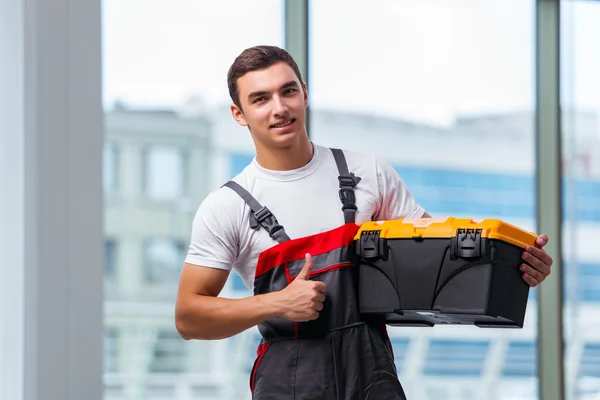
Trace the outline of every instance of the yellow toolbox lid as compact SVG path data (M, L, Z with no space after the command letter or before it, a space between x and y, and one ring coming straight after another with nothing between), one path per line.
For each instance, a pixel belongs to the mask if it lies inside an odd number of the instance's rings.
M390 239L423 238L450 238L456 236L459 229L481 229L481 238L498 239L513 244L519 247L524 248L530 245L534 245L537 235L501 220L493 219L473 220L475 219L447 217L449 218L429 218L388 220L384 221L371 221L362 223L354 239L359 240L363 231L380 231L380 237Z

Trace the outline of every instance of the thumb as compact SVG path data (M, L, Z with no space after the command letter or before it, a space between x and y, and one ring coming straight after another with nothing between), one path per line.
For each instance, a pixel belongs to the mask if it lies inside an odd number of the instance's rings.
M297 279L308 280L313 266L312 257L307 253L305 257L306 262L305 263L301 272L297 275Z

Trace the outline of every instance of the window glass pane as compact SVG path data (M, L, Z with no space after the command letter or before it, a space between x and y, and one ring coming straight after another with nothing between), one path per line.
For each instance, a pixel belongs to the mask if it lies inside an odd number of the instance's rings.
M175 199L183 194L184 174L184 160L182 150L175 147L157 146L153 146L147 150L145 162L145 175L146 193L151 199L162 200Z
M105 242L105 280L106 280L112 283L115 278L117 258L117 244L115 240L111 239L107 239Z
M172 285L177 282L180 274L187 247L183 244L169 238L153 238L148 240L145 248L146 272L147 280L152 283L160 283Z
M561 1L561 78L563 177L563 248L564 256L563 265L564 287L565 377L568 399L586 399L600 396L600 330L595 327L600 308L600 249L598 245L600 229L600 79L597 74L600 69L600 52L597 41L600 18L600 1Z
M310 71L311 136L315 142L375 155L388 162L396 169L420 204L434 217L497 218L529 230L535 230L534 76L534 1L510 0L501 2L484 0L376 0L368 2L342 0L314 1L310 2ZM519 330L440 326L435 328L389 327L400 378L409 399L537 399L535 296L531 289L524 328Z
M103 185L105 193L112 193L117 190L118 166L118 154L117 149L115 145L110 143L106 143L103 149Z
M180 373L185 371L185 343L177 332L172 330L163 330L165 331L160 331L154 349L154 357L150 368L151 372Z
M110 327L105 329L104 338L104 347L103 368L105 375L105 396L108 398L118 398L123 392L123 386L117 377L119 376L119 337L118 328Z
M105 235L118 244L118 257L114 258L114 269L105 301L107 344L105 351L105 400L140 399L150 400L235 399L250 399L248 367L255 359L257 343L251 340L254 330L231 339L216 341L184 341L175 330L173 312L180 271L189 242L192 222L198 206L211 190L216 189L233 176L235 154L247 155L253 147L250 134L233 120L229 108L230 102L226 78L229 66L243 49L258 44L272 44L283 47L283 0L277 0L209 2L192 0L103 0L103 95L106 144L104 178L106 195L117 185L119 196L105 196ZM237 297L248 293L238 280L232 278L222 292L223 296Z

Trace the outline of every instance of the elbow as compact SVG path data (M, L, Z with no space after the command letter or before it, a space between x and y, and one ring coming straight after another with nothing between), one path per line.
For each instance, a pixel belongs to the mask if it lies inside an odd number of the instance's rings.
M206 338L202 334L198 328L198 324L194 323L187 317L181 313L177 313L175 317L175 326L177 331L181 337L185 340L205 340Z
M183 311L177 310L175 316L175 326L177 331L181 337L185 340L209 340L214 339L202 328L204 324Z
M186 312L186 307L179 300L176 305L175 316L175 327L180 336L185 340L198 339L195 329L196 324L193 322L189 312Z
M190 340L194 339L194 338L189 329L188 325L182 317L178 316L176 316L175 321L175 326L177 331L181 337L185 340Z

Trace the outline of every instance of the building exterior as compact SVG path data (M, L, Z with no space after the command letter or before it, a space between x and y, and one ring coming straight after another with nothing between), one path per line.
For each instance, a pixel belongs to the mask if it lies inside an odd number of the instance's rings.
M249 399L248 381L259 336L254 328L232 339L211 342L183 341L175 331L173 313L178 280L196 208L205 196L241 170L253 158L253 146L249 133L232 119L227 107L190 114L173 111L139 111L120 107L105 113L106 144L104 158L106 261L105 399L110 400L125 399ZM320 144L373 153L393 164L421 204L434 216L498 218L535 231L534 126L533 113L525 111L508 114L461 117L445 127L382 117L326 110L311 110L310 136ZM520 330L493 330L470 327L389 328L399 373L410 399L537 399L536 356L536 297L532 289L525 327ZM565 321L569 337L566 358L568 379L577 381L578 399L600 399L600 252L595 244L600 235L600 127L597 115L564 111L565 246ZM233 272L222 296L242 297L251 294Z

